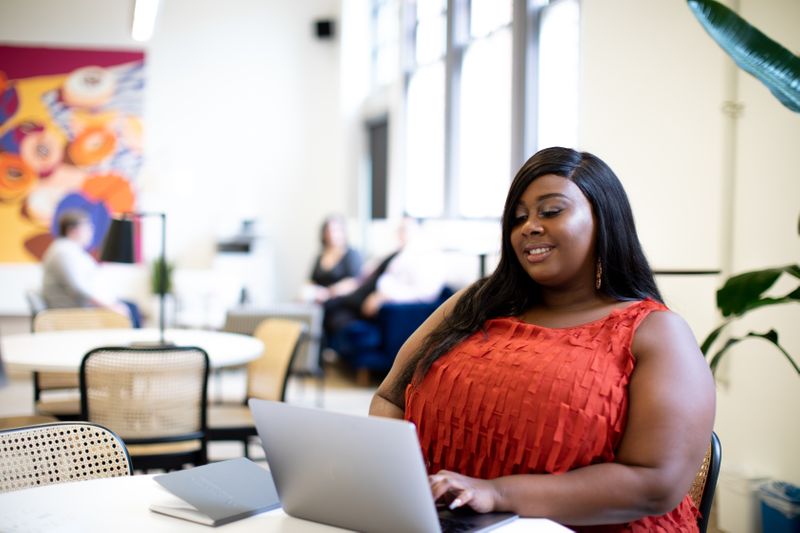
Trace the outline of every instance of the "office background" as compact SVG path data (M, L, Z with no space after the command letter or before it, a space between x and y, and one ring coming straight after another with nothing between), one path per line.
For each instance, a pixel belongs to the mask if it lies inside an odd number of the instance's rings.
M369 84L370 3L365 0L234 0L163 0L153 38L142 45L129 37L133 3L128 0L1 0L0 5L0 42L7 44L146 50L145 162L138 180L142 208L168 212L169 259L187 271L202 272L215 268L248 278L255 302L280 302L296 297L318 245L318 226L325 213L343 212L351 222L355 243L378 254L390 231L390 223L369 220L366 124L376 117L389 116L388 214L393 218L403 212L404 165L398 140L402 137L403 77L375 92ZM735 67L698 24L683 1L583 0L580 4L577 147L601 155L620 176L630 195L644 247L657 270L722 271L721 275L658 276L668 304L685 316L700 339L718 323L713 292L728 273L796 262L800 254L798 227L800 117L781 106L761 84ZM754 339L735 348L718 373L717 429L725 449L724 469L800 483L800 416L800 379L772 346ZM731 3L743 17L795 53L800 49L800 3L795 0L741 0ZM788 352L800 355L800 310L795 304L756 312L737 331L777 329ZM1 312L8 316L26 313L21 287L35 285L39 273L35 264L0 264ZM257 221L258 248L245 266L218 258L216 243L236 233L245 218ZM493 221L463 221L438 218L428 224L442 235L481 235L491 248ZM110 271L135 295L147 292L145 273L109 266ZM319 39L314 33L315 20L335 20L334 39ZM159 239L145 237L145 253L155 258ZM475 268L475 257L462 257L458 268Z

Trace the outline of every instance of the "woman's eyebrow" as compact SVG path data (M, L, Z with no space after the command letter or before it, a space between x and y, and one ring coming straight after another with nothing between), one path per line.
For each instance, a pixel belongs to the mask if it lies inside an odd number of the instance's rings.
M542 195L537 198L538 203L539 202L552 198L556 197L559 198L569 199L570 198L566 195L562 193L548 193Z
M537 204L551 198L561 198L566 200L570 200L569 196L562 193L559 193L547 193L537 197L535 201ZM516 204L516 208L527 208L527 203L526 205L521 198Z

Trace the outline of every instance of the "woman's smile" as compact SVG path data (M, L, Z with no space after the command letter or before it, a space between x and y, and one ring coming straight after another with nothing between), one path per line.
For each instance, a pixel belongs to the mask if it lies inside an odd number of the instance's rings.
M553 245L530 245L525 247L524 254L525 259L530 263L539 263L545 261L550 256L554 249Z

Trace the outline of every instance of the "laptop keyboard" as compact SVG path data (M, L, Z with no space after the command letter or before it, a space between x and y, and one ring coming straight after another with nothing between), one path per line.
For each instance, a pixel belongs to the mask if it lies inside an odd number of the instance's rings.
M465 533L474 530L474 526L468 524L463 521L456 518L441 517L440 515L439 520L442 532L443 533Z

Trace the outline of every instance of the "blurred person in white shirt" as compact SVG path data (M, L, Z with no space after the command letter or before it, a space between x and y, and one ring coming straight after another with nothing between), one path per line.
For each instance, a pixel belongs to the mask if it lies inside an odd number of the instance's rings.
M63 212L58 221L59 236L48 248L42 260L43 270L42 296L48 308L65 308L102 307L127 316L131 316L134 326L138 326L139 319L138 314L133 305L117 300L99 289L97 283L98 263L85 249L92 243L94 235L94 225L86 213L77 209Z

